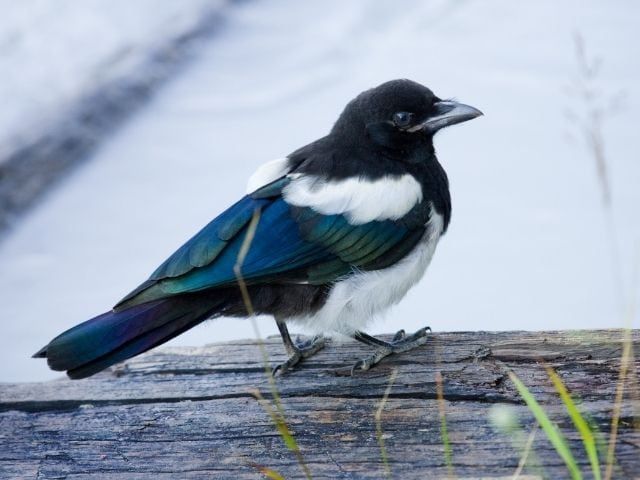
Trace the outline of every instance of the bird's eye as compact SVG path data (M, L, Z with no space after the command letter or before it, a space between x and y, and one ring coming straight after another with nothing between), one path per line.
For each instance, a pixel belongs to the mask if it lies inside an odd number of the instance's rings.
M412 117L413 119L413 114L409 112L396 112L393 117L393 122L397 127L404 128L408 127L411 123Z

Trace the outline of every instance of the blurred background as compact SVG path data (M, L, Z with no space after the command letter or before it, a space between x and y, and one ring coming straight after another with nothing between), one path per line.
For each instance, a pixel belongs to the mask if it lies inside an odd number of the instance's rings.
M640 62L635 48L640 44L640 2L465 0L396 1L154 0L57 0L1 0L0 39L0 278L0 381L36 381L60 376L29 356L61 331L106 310L149 275L176 248L244 193L247 178L259 164L282 156L327 133L346 102L361 91L393 78L409 78L427 85L441 97L457 99L480 108L486 117L441 132L435 140L439 157L449 175L453 201L453 220L423 281L397 307L371 325L371 334L430 326L435 330L590 329L639 325L637 304L640 261L640 165L638 153ZM250 321L223 319L205 323L171 342L175 345L193 345L254 336ZM263 337L277 332L271 319L258 320Z

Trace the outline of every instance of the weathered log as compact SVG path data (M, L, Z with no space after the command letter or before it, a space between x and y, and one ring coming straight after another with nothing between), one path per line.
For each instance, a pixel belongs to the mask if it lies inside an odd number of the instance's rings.
M438 333L431 335L429 342L415 351L390 357L370 371L349 374L353 361L372 352L355 342L334 343L277 382L287 423L314 478L383 478L385 473L374 416L394 368L398 373L381 416L382 434L393 478L448 478L448 469L445 459L439 410L444 405L454 473L457 478L511 478L521 459L522 438L528 437L536 422L507 375L509 369L521 378L563 433L586 479L594 478L582 442L544 368L547 363L557 371L591 423L598 428L603 441L608 443L621 365L623 331ZM268 467L288 478L305 478L294 453L287 448L269 416L251 393L257 388L267 399L272 398L257 342L241 341L198 348L163 348L147 354L86 380L1 385L0 397L0 478L97 478L102 479L263 478L258 467ZM640 478L640 440L638 391L630 375L621 409L613 478ZM541 430L536 433L530 454L542 465L537 468L529 462L520 478L570 478L568 470ZM501 407L515 414L522 426L519 437L496 427L491 420ZM264 342L271 361L275 364L286 358L278 338ZM444 401L438 401L436 379L438 370L443 376ZM630 333L634 348L640 343L640 331ZM638 362L633 361L630 369L637 372Z

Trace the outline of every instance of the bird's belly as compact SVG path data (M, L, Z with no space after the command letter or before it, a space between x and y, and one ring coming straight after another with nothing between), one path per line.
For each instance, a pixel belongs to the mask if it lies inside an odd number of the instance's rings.
M324 305L314 315L290 319L316 334L328 334L333 332L350 336L357 330L361 330L379 314L402 299L411 287L415 285L424 275L434 253L442 231L443 221L441 216L433 211L429 226L421 241L413 251L393 266L384 269L366 272L357 272L342 280L335 283L330 292Z

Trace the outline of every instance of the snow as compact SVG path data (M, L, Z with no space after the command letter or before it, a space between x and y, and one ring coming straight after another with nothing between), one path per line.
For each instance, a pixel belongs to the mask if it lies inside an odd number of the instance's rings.
M27 358L60 331L109 308L197 230L243 194L247 179L259 164L280 157L326 133L346 102L360 91L392 78L407 77L426 84L442 97L452 97L481 109L486 116L444 131L436 139L437 152L450 177L453 202L452 224L439 246L424 280L369 333L413 330L429 324L434 330L466 330L612 328L630 323L621 316L620 293L631 300L631 276L640 256L640 163L633 149L636 140L640 64L629 50L639 39L640 4L633 2L564 1L432 1L325 2L256 1L233 6L224 30L203 47L197 60L79 170L37 207L0 246L0 311L5 333L0 342L0 381L52 379L43 362ZM624 101L605 124L605 152L610 163L614 218L624 289L621 293L613 281L608 226L601 203L594 159L579 142L569 140L576 128L563 112L582 107L566 90L577 71L573 41L574 31L582 33L588 50L604 59L598 86L605 92L625 91ZM251 323L243 320L223 319L204 324L172 341L171 345L194 345L253 336ZM270 319L259 319L263 336L278 332Z
M157 44L158 38L169 37L187 30L195 24L212 0L190 0L158 3L154 0L137 0L133 2L126 0L87 0L80 2L73 0L24 0L17 2L10 0L0 0L0 70L3 74L0 90L2 105L0 112L0 162L5 156L4 151L29 138L32 128L42 129L68 104L77 99L79 95L132 68L151 47Z

